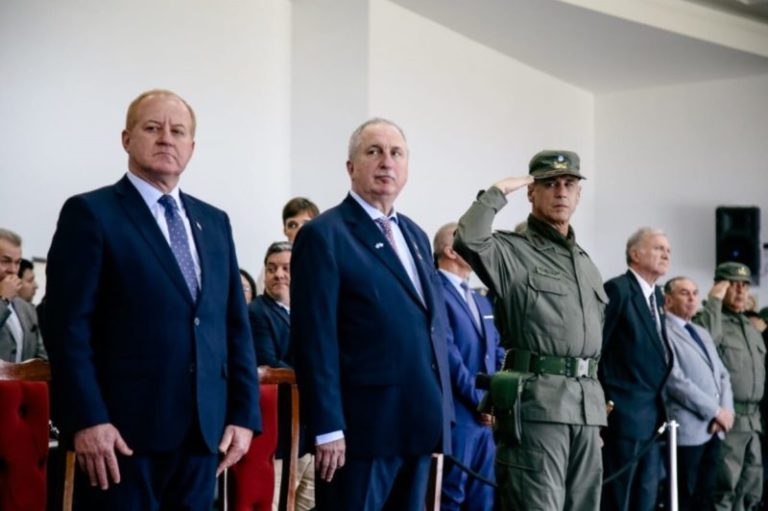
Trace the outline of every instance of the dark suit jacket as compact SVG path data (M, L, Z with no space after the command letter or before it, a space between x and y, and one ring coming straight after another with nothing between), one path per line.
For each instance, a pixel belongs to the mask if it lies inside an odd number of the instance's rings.
M292 337L302 401L307 406L309 430L314 435L344 430L348 457L376 457L422 455L441 448L450 452L450 424L452 409L447 357L444 308L440 282L431 262L429 241L423 231L404 215L399 215L399 225L414 257L424 292L423 303L396 254L374 222L350 195L341 204L327 211L302 227L295 242L291 264L291 307Z
M610 300L606 310L602 353L599 368L599 375L607 400L613 400L616 406L608 419L608 434L635 440L644 440L650 438L658 427L666 418L663 389L672 367L672 353L664 333L664 317L661 313L663 298L660 288L656 287L656 298L662 326L661 339L652 318L648 303L634 274L628 270L626 274L614 278L605 283L605 290Z
M289 350L290 332L290 318L288 312L274 300L265 294L256 297L248 306L249 316L256 356L259 365L266 365L272 367L292 368L293 364L293 357Z
M116 184L70 198L63 206L48 256L46 300L46 342L51 362L56 418L62 433L69 434L100 423L113 423L131 448L138 452L175 450L184 440L197 422L207 447L214 453L226 423L260 430L258 390L255 359L229 221L225 213L186 194L180 195L192 227L202 271L202 285L196 304L192 299L171 249L136 188L125 177Z
M438 272L442 284L450 334L448 346L449 364L457 423L477 424L477 409L483 393L475 387L476 374L480 372L491 374L499 369L505 352L500 345L500 337L494 323L492 306L489 299L472 291L482 319L482 324L480 328L476 325L466 301L458 292L454 286L445 276Z

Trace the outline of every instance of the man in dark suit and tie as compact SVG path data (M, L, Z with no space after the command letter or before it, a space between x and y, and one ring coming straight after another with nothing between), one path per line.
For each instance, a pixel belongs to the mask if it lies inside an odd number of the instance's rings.
M655 282L668 271L670 259L670 248L666 235L657 229L641 228L629 238L626 248L627 272L606 282L605 290L609 298L604 325L602 358L598 370L607 400L613 402L614 408L609 417L603 448L604 474L607 479L635 457L665 419L663 389L671 368L672 354L664 333L663 297ZM661 453L658 445L654 445L631 468L615 479L603 486L601 509L608 511L647 511L655 509L661 470Z
M351 134L347 167L352 189L343 202L303 226L296 238L292 258L292 337L302 401L306 406L308 426L315 440L318 475L316 489L317 511L423 510L431 452L450 449L451 396L446 349L445 315L440 280L431 263L429 242L423 231L409 218L395 210L394 203L408 176L408 148L402 130L389 120L370 119Z
M47 346L50 352L56 420L62 432L72 438L78 461L90 481L74 493L81 509L142 510L174 509L211 510L216 474L237 461L247 450L254 430L260 429L256 364L229 220L225 213L179 190L179 179L194 150L195 116L186 101L170 91L154 90L142 94L130 104L121 141L128 155L128 173L114 185L72 197L63 206L47 260Z
M452 454L465 465L486 479L494 480L495 445L491 429L493 416L479 412L478 407L484 393L475 387L475 378L478 373L493 374L500 368L504 353L500 345L500 336L494 324L492 304L487 298L472 291L467 282L472 270L468 263L453 249L454 234L458 226L455 222L444 225L436 233L433 244L434 256L442 284L450 334L448 346L449 362L455 410L456 421L452 429ZM441 510L486 511L494 508L494 491L492 486L473 478L454 465L446 472L443 480Z
M681 511L712 509L716 467L720 458L721 441L733 426L734 420L733 394L729 374L721 360L710 333L705 329L690 322L700 305L698 288L693 281L685 277L675 277L664 285L666 331L674 356L673 367L667 383L668 409L671 417L679 423L677 458L679 507ZM725 287L713 290L721 300L725 293Z
M35 308L21 296L23 288L23 284L19 272L22 250L21 245L22 241L20 236L12 231L0 228L0 360L11 362L19 362L32 358L39 358L48 359L44 348Z

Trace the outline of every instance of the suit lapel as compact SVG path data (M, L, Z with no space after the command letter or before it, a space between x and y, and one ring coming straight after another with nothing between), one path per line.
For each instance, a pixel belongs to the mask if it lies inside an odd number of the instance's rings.
M629 270L627 274L632 292L632 301L641 322L652 340L655 349L667 360L669 355L664 351L666 350L664 341L661 339L659 333L651 315L650 307L646 297L643 294L642 289L636 278ZM659 318L663 326L663 318Z
M419 304L423 303L420 298L399 258L381 231L361 207L351 196L347 196L342 205L345 218L353 235L361 242L362 246L371 252L377 259L381 261L388 270L393 273L398 280L408 292ZM403 231L401 223L401 231Z
M674 334L683 342L690 346L698 355L704 359L709 367L712 368L712 362L710 359L711 354L702 350L702 348L692 337L689 332L687 332L685 328L681 326L675 321L669 321L666 326L671 327Z
M192 299L180 269L171 249L146 204L139 193L125 176L114 186L119 199L119 201L126 214L138 231L141 237L143 237L171 279L183 295L192 303Z
M479 336L484 335L474 320L470 309L465 299L459 293L453 284L441 272L437 272L443 284L446 293L455 301L460 304L460 306L465 313L470 322L474 327ZM481 313L481 322L483 321Z

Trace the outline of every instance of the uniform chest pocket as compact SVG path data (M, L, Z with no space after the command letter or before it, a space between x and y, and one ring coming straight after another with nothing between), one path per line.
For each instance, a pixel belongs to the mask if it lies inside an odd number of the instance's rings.
M528 284L528 291L525 322L525 328L535 336L559 340L565 340L565 332L563 312L568 293L568 289L564 281L557 277L538 273L529 275Z

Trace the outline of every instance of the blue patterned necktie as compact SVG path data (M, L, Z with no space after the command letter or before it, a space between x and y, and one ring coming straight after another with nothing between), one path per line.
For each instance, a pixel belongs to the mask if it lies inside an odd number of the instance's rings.
M460 285L464 292L464 297L471 312L474 321L476 326L480 327L481 323L480 313L469 286L466 281L462 281Z
M707 359L709 360L709 356L706 349L703 341L699 335L690 323L686 323L684 327L688 332L693 339L701 349Z
M164 194L158 201L165 209L165 217L168 229L171 248L178 264L193 300L196 301L198 292L198 285L196 273L191 253L188 237L175 200L171 195Z

